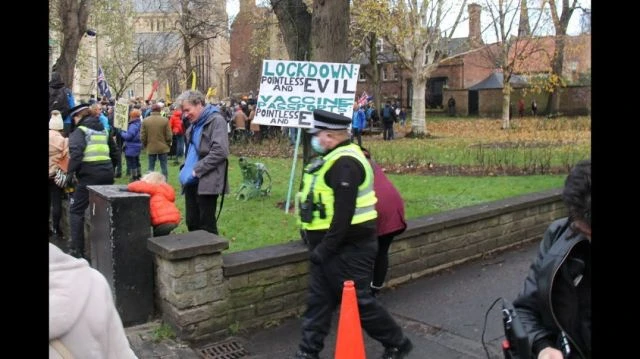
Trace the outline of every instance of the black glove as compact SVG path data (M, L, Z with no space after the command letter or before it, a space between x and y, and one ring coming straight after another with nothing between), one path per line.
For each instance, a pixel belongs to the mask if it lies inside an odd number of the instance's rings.
M317 264L321 264L324 262L333 255L336 253L328 249L324 243L320 243L315 247L313 251L310 252L310 261L313 263Z

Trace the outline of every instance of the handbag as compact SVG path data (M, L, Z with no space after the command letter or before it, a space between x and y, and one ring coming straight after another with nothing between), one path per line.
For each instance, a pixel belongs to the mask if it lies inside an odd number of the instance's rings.
M69 183L71 176L68 175L69 157L68 151L65 151L61 157L56 165L56 172L54 178L54 182L58 187L62 188L66 188Z

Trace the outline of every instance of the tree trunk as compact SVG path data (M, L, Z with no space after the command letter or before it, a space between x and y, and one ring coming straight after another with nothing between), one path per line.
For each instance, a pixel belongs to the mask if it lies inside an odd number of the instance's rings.
M307 7L302 0L271 0L271 5L278 20L279 27L284 39L284 42L291 60L309 60L310 56L309 50L311 23L311 14L307 11Z
M560 35L555 37L555 47L553 60L552 65L552 73L555 77L554 81L558 80L559 81L562 75L563 67L564 56L565 42L565 35ZM553 91L549 93L548 98L546 109L547 115L556 114L559 110L559 100L558 89L562 86L558 83L553 86Z
M423 80L420 75L415 73L412 74L413 82L413 88L412 103L413 103L411 119L412 132L414 136L428 135L429 134L426 127L425 95L426 89L426 80Z
M369 61L371 68L371 75L372 91L374 106L377 112L380 107L381 103L380 92L380 71L377 58L378 58L378 52L376 46L378 38L375 32L369 32L369 41L368 45L369 49Z
M60 0L58 4L58 15L61 21L62 27L62 41L60 57L56 61L53 67L60 75L62 80L68 88L73 89L74 74L76 63L80 42L85 33L91 4L91 0Z
M271 5L278 20L279 27L283 37L290 59L300 61L309 61L311 56L310 49L311 19L311 15L307 10L306 4L301 0L271 0ZM303 165L301 170L304 174L304 165L308 164L313 154L310 145L311 136L304 130L301 134L301 142L303 145Z
M311 48L313 61L345 63L349 61L349 46L348 41L350 17L349 6L349 2L344 0L314 0L311 24Z
M507 79L507 83L503 83L503 89L502 93L503 97L502 106L502 129L510 129L510 119L513 114L511 113L512 109L510 97L511 89Z

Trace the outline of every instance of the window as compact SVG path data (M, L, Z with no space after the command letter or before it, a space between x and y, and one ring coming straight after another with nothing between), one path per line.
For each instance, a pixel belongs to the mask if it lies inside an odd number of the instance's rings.
M366 77L365 73L361 70L360 69L359 74L358 81L362 82L366 81Z
M576 61L570 61L568 64L568 68L572 71L577 71L578 66L578 62Z
M381 79L384 81L388 80L387 79L387 72L385 67L381 67Z
M398 80L398 78L399 76L397 67L394 67L393 70L393 80Z
M382 38L378 38L378 40L376 44L376 48L379 53L382 53L384 50L384 40Z

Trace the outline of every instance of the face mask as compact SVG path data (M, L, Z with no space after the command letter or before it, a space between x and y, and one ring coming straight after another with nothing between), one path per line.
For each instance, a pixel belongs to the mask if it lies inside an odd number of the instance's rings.
M326 149L321 146L318 136L313 136L311 140L311 145L314 151L320 154L324 154L326 151Z

